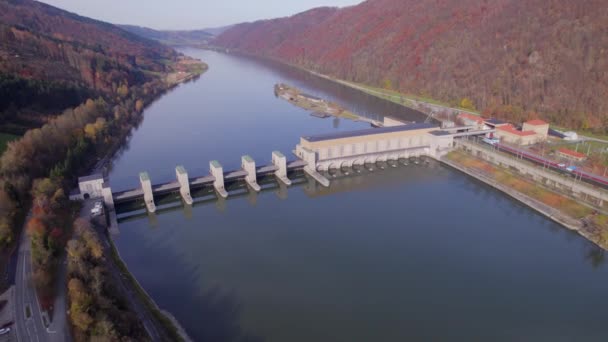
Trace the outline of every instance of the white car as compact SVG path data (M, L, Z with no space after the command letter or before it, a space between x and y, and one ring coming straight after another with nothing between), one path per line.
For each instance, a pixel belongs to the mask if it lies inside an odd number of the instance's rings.
M557 167L563 168L561 169L566 168L566 164L562 163L561 163L557 165L559 166Z
M102 202L96 202L94 206L94 208L102 208L103 205Z
M0 335L3 335L8 333L12 330L8 327L6 328L4 328L0 329Z
M102 208L100 207L94 207L91 211L92 216L98 216L102 214Z

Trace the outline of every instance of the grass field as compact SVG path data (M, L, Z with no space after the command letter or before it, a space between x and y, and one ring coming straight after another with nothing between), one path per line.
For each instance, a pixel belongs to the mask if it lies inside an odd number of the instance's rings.
M15 140L19 138L19 136L10 134L2 133L0 133L0 156L4 151L8 143L9 142Z
M498 167L459 151L452 151L447 157L449 160L467 168L478 170L498 183L513 189L532 198L560 211L574 219L585 219L590 221L592 230L590 235L584 235L592 241L608 250L608 215L597 212L589 207L580 203L580 202L545 188L508 170Z
M470 156L460 151L453 151L448 156L449 159L463 166L481 171L492 178L499 183L508 187L516 190L549 206L559 210L576 219L582 219L593 213L592 209L574 200L542 187L535 183L512 173L502 168L495 166L484 161ZM603 215L598 215L601 223L604 219ZM608 226L602 226L602 228L608 230Z

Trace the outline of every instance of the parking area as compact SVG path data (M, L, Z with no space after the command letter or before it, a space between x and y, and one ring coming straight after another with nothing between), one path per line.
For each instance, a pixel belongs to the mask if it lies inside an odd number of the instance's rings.
M90 219L95 225L104 226L106 225L106 210L103 204L102 199L87 199L82 202L81 217L86 219Z

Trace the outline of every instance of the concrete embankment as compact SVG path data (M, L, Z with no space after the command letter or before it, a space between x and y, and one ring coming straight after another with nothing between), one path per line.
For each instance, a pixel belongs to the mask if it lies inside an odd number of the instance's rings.
M557 193L565 194L574 198L582 203L587 203L597 208L596 210L605 211L605 204L608 203L608 192L600 188L592 186L588 183L577 181L571 177L565 176L529 163L521 159L514 158L505 154L497 152L486 146L460 139L456 141L457 146L465 151L469 154L491 164L515 170L521 175L532 179L536 182L554 190Z
M594 243L603 249L608 250L607 246L598 241L597 235L588 230L588 223L583 219L575 219L565 214L559 210L551 207L514 189L501 184L492 178L475 169L469 168L458 164L444 157L439 160L442 164L446 165L482 182L504 193L510 197L518 201L553 221L571 230L575 231L588 240Z
M571 218L565 215L556 209L548 206L541 202L504 185L500 184L491 178L476 170L459 165L443 157L440 162L446 165L464 173L494 188L503 192L513 198L530 207L543 215L560 224L572 230L580 231L583 226L582 222Z
M159 328L154 329L164 330L164 334L155 331L153 335L162 335L166 334L173 340L177 338L182 341L190 342L192 339L187 334L186 330L182 327L177 319L169 312L160 308L135 277L131 274L114 243L111 236L103 234L107 240L108 252L110 255L110 259L118 270L124 277L118 281L123 281L123 285L125 289L125 293L130 300L132 305L139 308L139 314L143 320L156 321L152 324ZM152 332L148 329L148 333Z

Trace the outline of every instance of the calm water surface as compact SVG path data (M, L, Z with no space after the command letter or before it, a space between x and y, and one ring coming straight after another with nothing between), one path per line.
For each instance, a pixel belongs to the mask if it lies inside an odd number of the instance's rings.
M116 245L131 270L159 305L173 314L196 341L453 341L608 341L606 293L608 274L600 251L588 242L495 191L445 167L432 163L379 170L372 173L334 179L331 187L324 190L300 176L300 184L288 189L271 189L256 195L235 196L227 201L210 201L186 208L178 203L156 215L136 215L122 221ZM289 155L302 135L368 127L362 124L343 120L317 119L273 96L273 84L281 81L300 87L312 94L337 101L352 110L368 116L391 115L418 121L425 120L415 113L286 67L247 58L191 49L184 52L205 60L211 69L197 81L181 86L146 109L145 119L115 163L109 179L115 190L137 187L137 172L147 170L155 182L173 180L175 165L184 164L192 176L206 174L209 160L217 159L228 169L239 167L241 154L250 154L259 164L270 162L271 150L280 150Z

